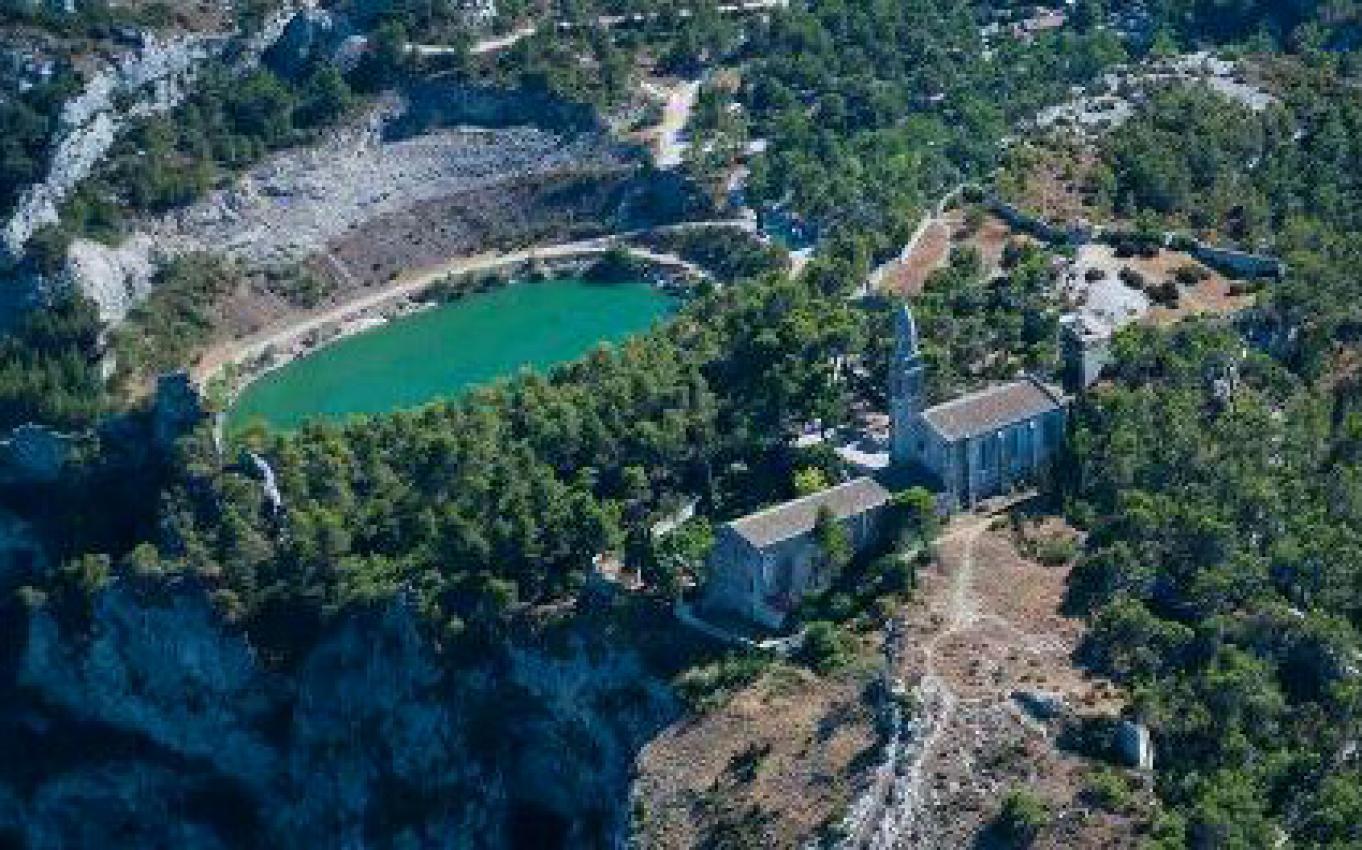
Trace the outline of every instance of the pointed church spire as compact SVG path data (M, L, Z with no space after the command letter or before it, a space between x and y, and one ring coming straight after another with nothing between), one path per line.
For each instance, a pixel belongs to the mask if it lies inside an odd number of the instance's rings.
M890 370L891 429L892 433L891 457L895 463L909 463L916 460L918 423L922 412L925 392L925 368L919 348L918 328L910 307L906 301L898 306L895 317L895 348Z
M896 344L898 357L913 357L919 353L919 346L917 324L908 303L905 299L899 306L896 313Z

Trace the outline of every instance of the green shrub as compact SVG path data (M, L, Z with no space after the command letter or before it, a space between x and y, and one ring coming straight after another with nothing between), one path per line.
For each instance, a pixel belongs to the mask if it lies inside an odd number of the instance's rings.
M833 623L825 621L818 621L808 625L799 654L799 660L820 673L828 673L844 665L849 661L851 654L850 638Z
M1014 789L1008 793L1004 800L1002 808L994 824L997 835L1011 847L1020 848L1029 847L1041 831L1049 823L1050 814L1044 802L1030 792L1020 789Z
M1125 776L1118 771L1110 768L1102 767L1093 771L1087 779L1083 791L1084 798L1099 808L1112 813L1120 813L1129 809L1132 802L1131 788Z
M1078 547L1074 540L1066 538L1053 538L1042 541L1036 546L1035 557L1043 564L1050 566L1062 566L1071 562L1078 554Z
M689 669L679 676L674 684L679 695L694 711L705 711L717 705L726 694L755 682L771 665L770 659L764 656L733 654L713 663Z

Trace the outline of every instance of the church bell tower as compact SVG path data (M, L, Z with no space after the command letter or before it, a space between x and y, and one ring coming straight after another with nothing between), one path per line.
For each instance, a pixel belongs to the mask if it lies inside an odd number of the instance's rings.
M920 353L917 327L909 305L905 302L897 308L895 320L895 348L890 367L891 437L891 459L894 464L908 463L916 458L919 421L923 409L925 369Z

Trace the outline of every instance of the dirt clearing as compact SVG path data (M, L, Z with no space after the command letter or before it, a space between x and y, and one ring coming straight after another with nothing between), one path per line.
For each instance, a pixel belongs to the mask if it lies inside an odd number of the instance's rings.
M639 846L664 850L700 847L730 847L797 848L842 816L856 792L854 781L872 766L878 749L874 715L864 695L871 677L855 668L822 679L802 669L777 665L757 682L736 694L720 707L677 724L653 741L639 757L634 810Z
M920 601L905 612L906 653L902 676L912 689L934 695L918 707L919 724L928 732L917 767L917 785L901 796L895 841L875 846L928 850L994 846L990 827L1004 797L1011 789L1025 789L1047 803L1051 822L1032 846L1044 848L1132 848L1137 846L1136 821L1128 813L1110 814L1086 802L1085 790L1099 766L1055 745L1063 713L1111 715L1120 708L1119 694L1108 683L1090 678L1071 661L1082 635L1082 623L1059 613L1070 565L1046 566L1023 555L1007 522L968 517L957 520L941 540L938 565L923 574ZM1036 704L1055 705L1055 716L1036 708ZM1135 788L1141 781L1130 773L1125 777Z

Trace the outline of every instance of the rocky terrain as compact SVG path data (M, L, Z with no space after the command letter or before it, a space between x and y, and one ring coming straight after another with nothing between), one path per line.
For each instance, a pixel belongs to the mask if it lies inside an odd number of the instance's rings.
M596 136L567 137L527 126L500 130L438 129L413 137L391 138L384 129L405 110L395 99L375 109L364 121L333 133L319 146L281 153L247 172L230 188L217 191L192 206L141 224L131 236L114 248L84 239L73 243L70 256L71 278L99 304L106 318L116 322L149 291L156 268L171 256L199 252L221 253L238 260L245 269L282 268L307 260L344 287L382 282L389 273L439 257L476 252L478 231L459 226L459 211L486 218L533 207L516 203L517 188L547 185L566 175L626 171L625 158L608 141Z
M868 692L876 686L872 668L862 663L825 680L797 667L779 665L717 707L676 723L647 745L640 758L632 805L637 839L643 847L673 850L696 847L756 846L742 841L757 841L770 848L798 848L814 837L828 835L850 805L880 753L881 736Z
M315 5L315 0L289 4L267 19L259 31L242 37L239 44L231 33L191 33L162 38L150 33L139 34L140 45L91 70L83 90L63 106L46 178L26 192L3 228L3 255L13 259L22 255L29 239L42 225L57 223L59 206L107 154L119 132L132 120L173 110L191 89L195 73L208 58L221 55L232 45L240 51L239 65L250 65L281 36L299 6Z
M51 848L68 846L225 848L270 846L609 847L628 826L624 802L633 752L679 711L666 685L647 673L641 657L584 624L464 660L444 658L403 603L342 622L285 666L254 648L215 614L192 587L146 592L122 582L99 594L84 626L45 607L8 623L3 661L18 689L0 699L0 846ZM40 766L26 754L45 752Z
M147 291L157 268L170 256L205 249L244 259L248 268L294 262L325 251L328 243L358 224L408 205L486 186L491 182L533 178L570 162L581 164L609 154L526 129L493 135L435 132L422 139L380 140L381 131L403 110L389 101L374 111L364 125L331 135L316 149L288 153L246 176L242 183L164 220L143 222L117 247L78 239L71 249L66 274L56 277L15 272L5 284L0 312L10 317L57 284L71 283L96 301L105 320L116 324ZM248 33L232 29L233 3L211 3L193 13L181 8L174 17L195 22L157 32L118 26L119 37L108 44L69 43L42 33L9 33L0 48L0 69L16 89L50 74L54 61L78 62L83 88L62 106L44 178L27 189L0 228L0 260L21 260L31 239L41 228L58 222L60 207L107 156L119 135L135 121L174 110L192 90L197 76L210 60L221 60L240 72L255 66L267 53L278 67L287 67L323 50L342 66L346 47L364 44L345 19L318 9L316 0L287 0ZM471 27L485 26L497 13L491 0L470 0L465 11ZM69 8L52 8L50 14L74 14ZM364 4L357 4L355 14L370 14Z
M1013 788L1034 793L1049 809L1049 824L1035 842L1035 847L1135 847L1140 805L1148 805L1148 793L1130 792L1129 810L1109 811L1093 803L1089 782L1102 765L1061 745L1068 727L1115 717L1122 705L1120 694L1107 683L1089 678L1072 661L1082 633L1082 623L1060 614L1068 565L1045 566L1018 546L1043 548L1068 534L1056 523L1027 527L1019 541L1001 521L964 516L941 538L939 565L923 575L921 600L904 611L899 633L902 678L911 693L896 776L883 801L883 813L865 846L881 848L912 847L926 850L1000 846L991 830L1002 799ZM1143 778L1130 773L1119 780L1132 789L1142 788Z

